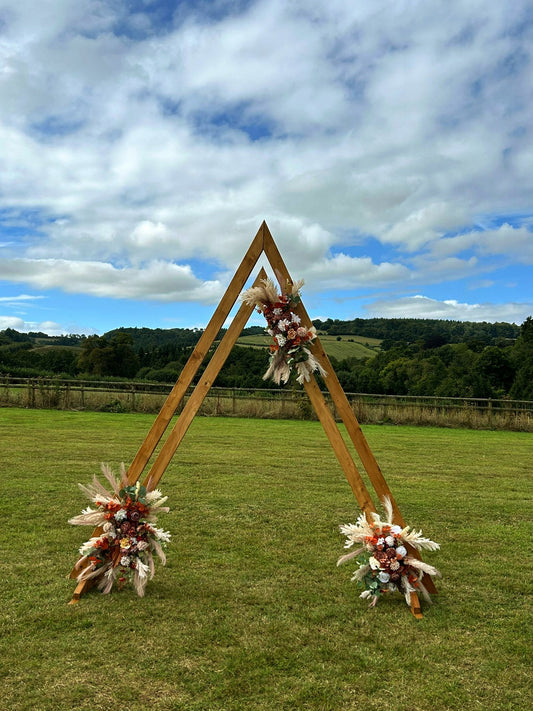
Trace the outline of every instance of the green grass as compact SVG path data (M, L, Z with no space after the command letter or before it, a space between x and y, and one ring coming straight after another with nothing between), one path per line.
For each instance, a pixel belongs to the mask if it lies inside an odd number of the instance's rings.
M320 335L320 341L328 356L341 360L349 358L355 358L360 359L373 357L379 350L380 339L376 339L350 335L336 336ZM258 335L241 336L237 341L237 345L244 346L267 349L271 342L270 336L258 334Z
M530 706L531 578L531 434L369 425L364 431L407 521L441 544L443 550L424 556L444 573L434 605L424 608L424 620L416 621L400 597L383 600L371 611L349 581L353 566L334 567L343 550L338 524L356 520L358 508L318 422L196 418L160 484L173 510L160 521L173 535L166 568L159 567L142 600L129 590L104 596L92 591L76 606L67 606L75 585L67 575L89 530L69 526L66 521L87 504L75 483L87 483L104 460L117 469L121 459L130 462L153 421L154 416L4 409L0 410L2 492L0 619L1 710L17 711L140 709L203 711L271 710L275 709L437 711L444 709L524 710Z

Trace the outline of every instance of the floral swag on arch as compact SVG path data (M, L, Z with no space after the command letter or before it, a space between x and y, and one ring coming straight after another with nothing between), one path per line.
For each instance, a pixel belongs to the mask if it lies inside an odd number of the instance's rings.
M364 588L361 598L370 600L370 606L374 607L381 595L397 591L404 594L406 602L410 605L410 593L420 591L427 602L431 602L429 594L422 581L425 574L440 577L439 571L433 566L423 562L408 553L407 546L420 550L434 551L440 548L439 544L422 536L422 531L411 530L410 526L401 527L392 524L393 516L392 504L388 497L384 497L382 501L387 520L383 521L378 513L372 513L370 522L363 512L358 518L356 524L345 524L340 526L340 531L346 536L345 549L358 544L357 549L342 556L337 562L337 566L356 557L359 566L353 575L352 580Z
M164 566L167 559L163 550L170 539L170 533L156 526L158 513L168 513L169 508L163 505L167 499L156 489L149 491L139 482L128 486L124 465L121 465L121 476L118 480L107 465L102 464L102 471L110 486L110 491L94 476L91 484L87 486L79 484L80 488L97 508L88 507L79 515L69 520L70 525L98 526L97 534L82 545L79 552L81 556L74 568L81 569L77 582L94 579L99 581L98 588L105 594L109 593L116 581L120 590L129 579L139 596L143 598L147 581L155 576L154 556L158 556Z
M270 365L262 379L272 379L277 385L287 383L294 368L298 375L296 379L300 384L310 380L311 373L316 372L325 377L326 372L308 348L317 337L314 326L306 326L293 310L301 300L300 290L304 283L302 279L295 283L287 282L286 290L280 295L272 279L263 279L260 285L247 290L240 296L243 302L256 308L265 318L268 325L267 332L273 339L270 348Z

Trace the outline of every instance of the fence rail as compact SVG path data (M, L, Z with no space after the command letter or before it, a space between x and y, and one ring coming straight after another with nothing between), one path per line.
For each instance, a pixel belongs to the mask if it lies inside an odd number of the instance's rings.
M347 393L348 399L360 423L377 423L414 424L533 431L533 401L460 397L443 397ZM35 378L30 379L5 376L0 378L0 406L12 406L74 410L95 410L113 412L159 412L173 385L141 382L74 380ZM267 418L284 418L315 419L314 412L304 391L293 389L249 389L212 387L205 399L199 414ZM326 399L334 409L328 393L323 393Z

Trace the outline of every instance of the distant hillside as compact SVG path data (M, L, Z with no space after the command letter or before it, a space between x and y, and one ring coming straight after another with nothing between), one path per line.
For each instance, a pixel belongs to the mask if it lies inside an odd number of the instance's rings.
M133 346L136 351L140 349L147 350L168 345L193 346L197 343L203 331L200 329L184 329L180 328L164 329L157 328L153 329L143 327L139 328L133 327L122 327L105 333L104 337L110 340L115 336L122 334L126 334L132 337Z
M380 349L380 339L364 338L357 336L339 336L321 335L320 340L328 356L340 360L351 358L361 359L373 357ZM255 348L264 349L268 348L272 339L263 330L262 334L252 335L243 335L237 340L237 345Z
M500 322L493 323L485 322L468 322L447 320L404 318L389 319L383 318L359 318L352 320L314 320L313 323L319 332L331 335L353 335L397 342L414 343L428 339L433 339L436 345L443 345L447 343L458 343L478 340L487 345L494 343L497 339L516 339L520 332L520 327L515 324Z
M481 323L415 319L358 319L351 321L318 320L314 322L324 347L346 392L356 392L463 397L533 399L533 319L529 318L520 326L504 323ZM22 333L9 329L0 332L0 374L27 377L55 376L62 377L131 379L170 383L176 381L203 331L194 329L119 328L102 335L50 337L43 333ZM243 331L215 382L218 386L256 388L272 387L262 377L268 364L268 347L270 340L262 327L252 326Z

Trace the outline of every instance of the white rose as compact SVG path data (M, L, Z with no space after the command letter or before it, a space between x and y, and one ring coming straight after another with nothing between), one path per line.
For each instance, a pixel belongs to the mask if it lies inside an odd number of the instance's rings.
M387 536L385 539L385 543L389 546L393 546L395 542L395 540L393 536Z
M402 557L404 557L407 555L407 551L405 547L403 546L398 546L396 549L396 553Z
M379 582L385 583L389 582L390 578L390 577L389 573L383 571L379 573L378 578L381 581Z

